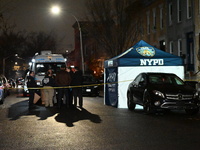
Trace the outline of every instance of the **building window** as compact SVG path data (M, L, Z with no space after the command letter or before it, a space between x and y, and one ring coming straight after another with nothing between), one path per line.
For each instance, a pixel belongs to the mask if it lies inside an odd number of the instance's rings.
M200 14L200 0L198 0L198 14Z
M170 3L169 6L169 25L172 25L172 3Z
M182 40L180 39L178 39L178 56L182 56Z
M147 12L147 34L150 34L150 14L151 13Z
M166 41L162 40L158 43L160 43L160 50L166 51L165 50L165 42Z
M190 19L192 16L192 0L187 0L187 19Z
M173 41L170 41L169 45L170 44L169 46L171 47L169 47L170 49L170 53L173 54Z
M153 9L153 30L156 30L156 9Z
M160 8L160 29L163 29L163 24L164 26L163 19L163 8Z
M182 13L181 0L177 0L177 12L178 10L177 15L178 19L177 17L179 23L180 22L182 21L181 11Z

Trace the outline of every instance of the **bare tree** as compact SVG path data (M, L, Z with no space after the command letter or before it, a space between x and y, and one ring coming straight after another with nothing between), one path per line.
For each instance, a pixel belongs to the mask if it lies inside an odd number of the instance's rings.
M0 19L2 19L0 23L0 53L1 51L0 60L0 65L2 69L0 72L4 72L6 76L8 72L9 71L7 69L5 73L3 70L6 67L2 65L6 63L6 65L9 69L10 70L12 70L11 65L12 64L14 64L15 58L15 54L23 51L23 48L25 44L25 38L23 33L21 32L14 32L15 25L8 24L7 20L3 18Z
M105 50L107 54L111 57L121 54L121 53L129 48L134 42L136 40L139 33L138 27L140 26L140 22L139 19L132 19L132 14L129 13L128 9L131 4L134 1L128 0L87 0L86 5L88 11L88 15L87 17L88 19L91 23L92 27L90 27L90 33L96 40L99 45Z
M11 11L15 6L13 3L18 1L14 0L0 0L0 53L1 51L0 60L0 68L3 68L3 60L7 60L7 66L11 66L12 65L15 58L15 54L18 54L24 61L28 61L29 58L33 56L36 52L40 52L42 50L55 50L57 41L55 39L55 35L53 32L47 33L42 32L36 33L28 33L24 31L18 31L16 30L16 26L15 24L11 24L9 20L9 11ZM2 69L0 69L0 73L2 73ZM8 73L8 70L5 72Z
M16 0L0 0L0 15L2 15L6 12L12 9L13 9L13 6L12 8L10 4L14 3Z
M40 53L43 50L49 50L53 51L56 50L57 40L56 42L55 36L53 32L47 33L42 32L36 33L38 32L31 32L33 33L29 33L26 38L26 50L24 54L25 56L23 57L28 57L29 55L29 57L33 56L36 52Z

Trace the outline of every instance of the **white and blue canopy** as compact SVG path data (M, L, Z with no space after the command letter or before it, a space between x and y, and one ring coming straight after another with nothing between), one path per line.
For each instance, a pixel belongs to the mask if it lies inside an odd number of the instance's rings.
M183 59L180 57L163 51L155 47L154 47L142 40L141 40L129 49L125 51L125 52L115 57L105 61L105 68L123 66L183 66Z
M127 108L127 89L130 83L139 73L144 72L157 72L174 73L183 79L184 77L184 66L182 57L176 56L158 49L141 40L136 44L126 51L119 55L104 62L105 71L104 74L104 79L105 87L104 85L105 90L104 95L104 104L109 105L120 108Z

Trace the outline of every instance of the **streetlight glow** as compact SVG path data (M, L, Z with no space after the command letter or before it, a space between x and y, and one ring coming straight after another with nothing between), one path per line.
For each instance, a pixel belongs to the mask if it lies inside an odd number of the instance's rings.
M70 13L71 15L72 16L73 16L77 23L80 36L80 48L81 58L81 62L83 74L85 74L84 60L83 53L83 43L82 36L82 32L81 28L80 23L76 16ZM51 7L51 13L55 15L59 15L61 11L61 8L57 5L55 5Z
M60 12L60 7L58 6L52 6L51 11L53 14L58 15Z

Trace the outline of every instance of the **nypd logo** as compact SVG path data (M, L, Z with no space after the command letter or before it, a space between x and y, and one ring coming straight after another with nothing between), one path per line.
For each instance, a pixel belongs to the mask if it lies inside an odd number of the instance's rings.
M155 55L155 51L153 47L139 47L135 49L137 50L136 51L141 55L145 57L153 57Z
M143 66L160 66L164 65L164 60L162 59L140 59L140 65Z

